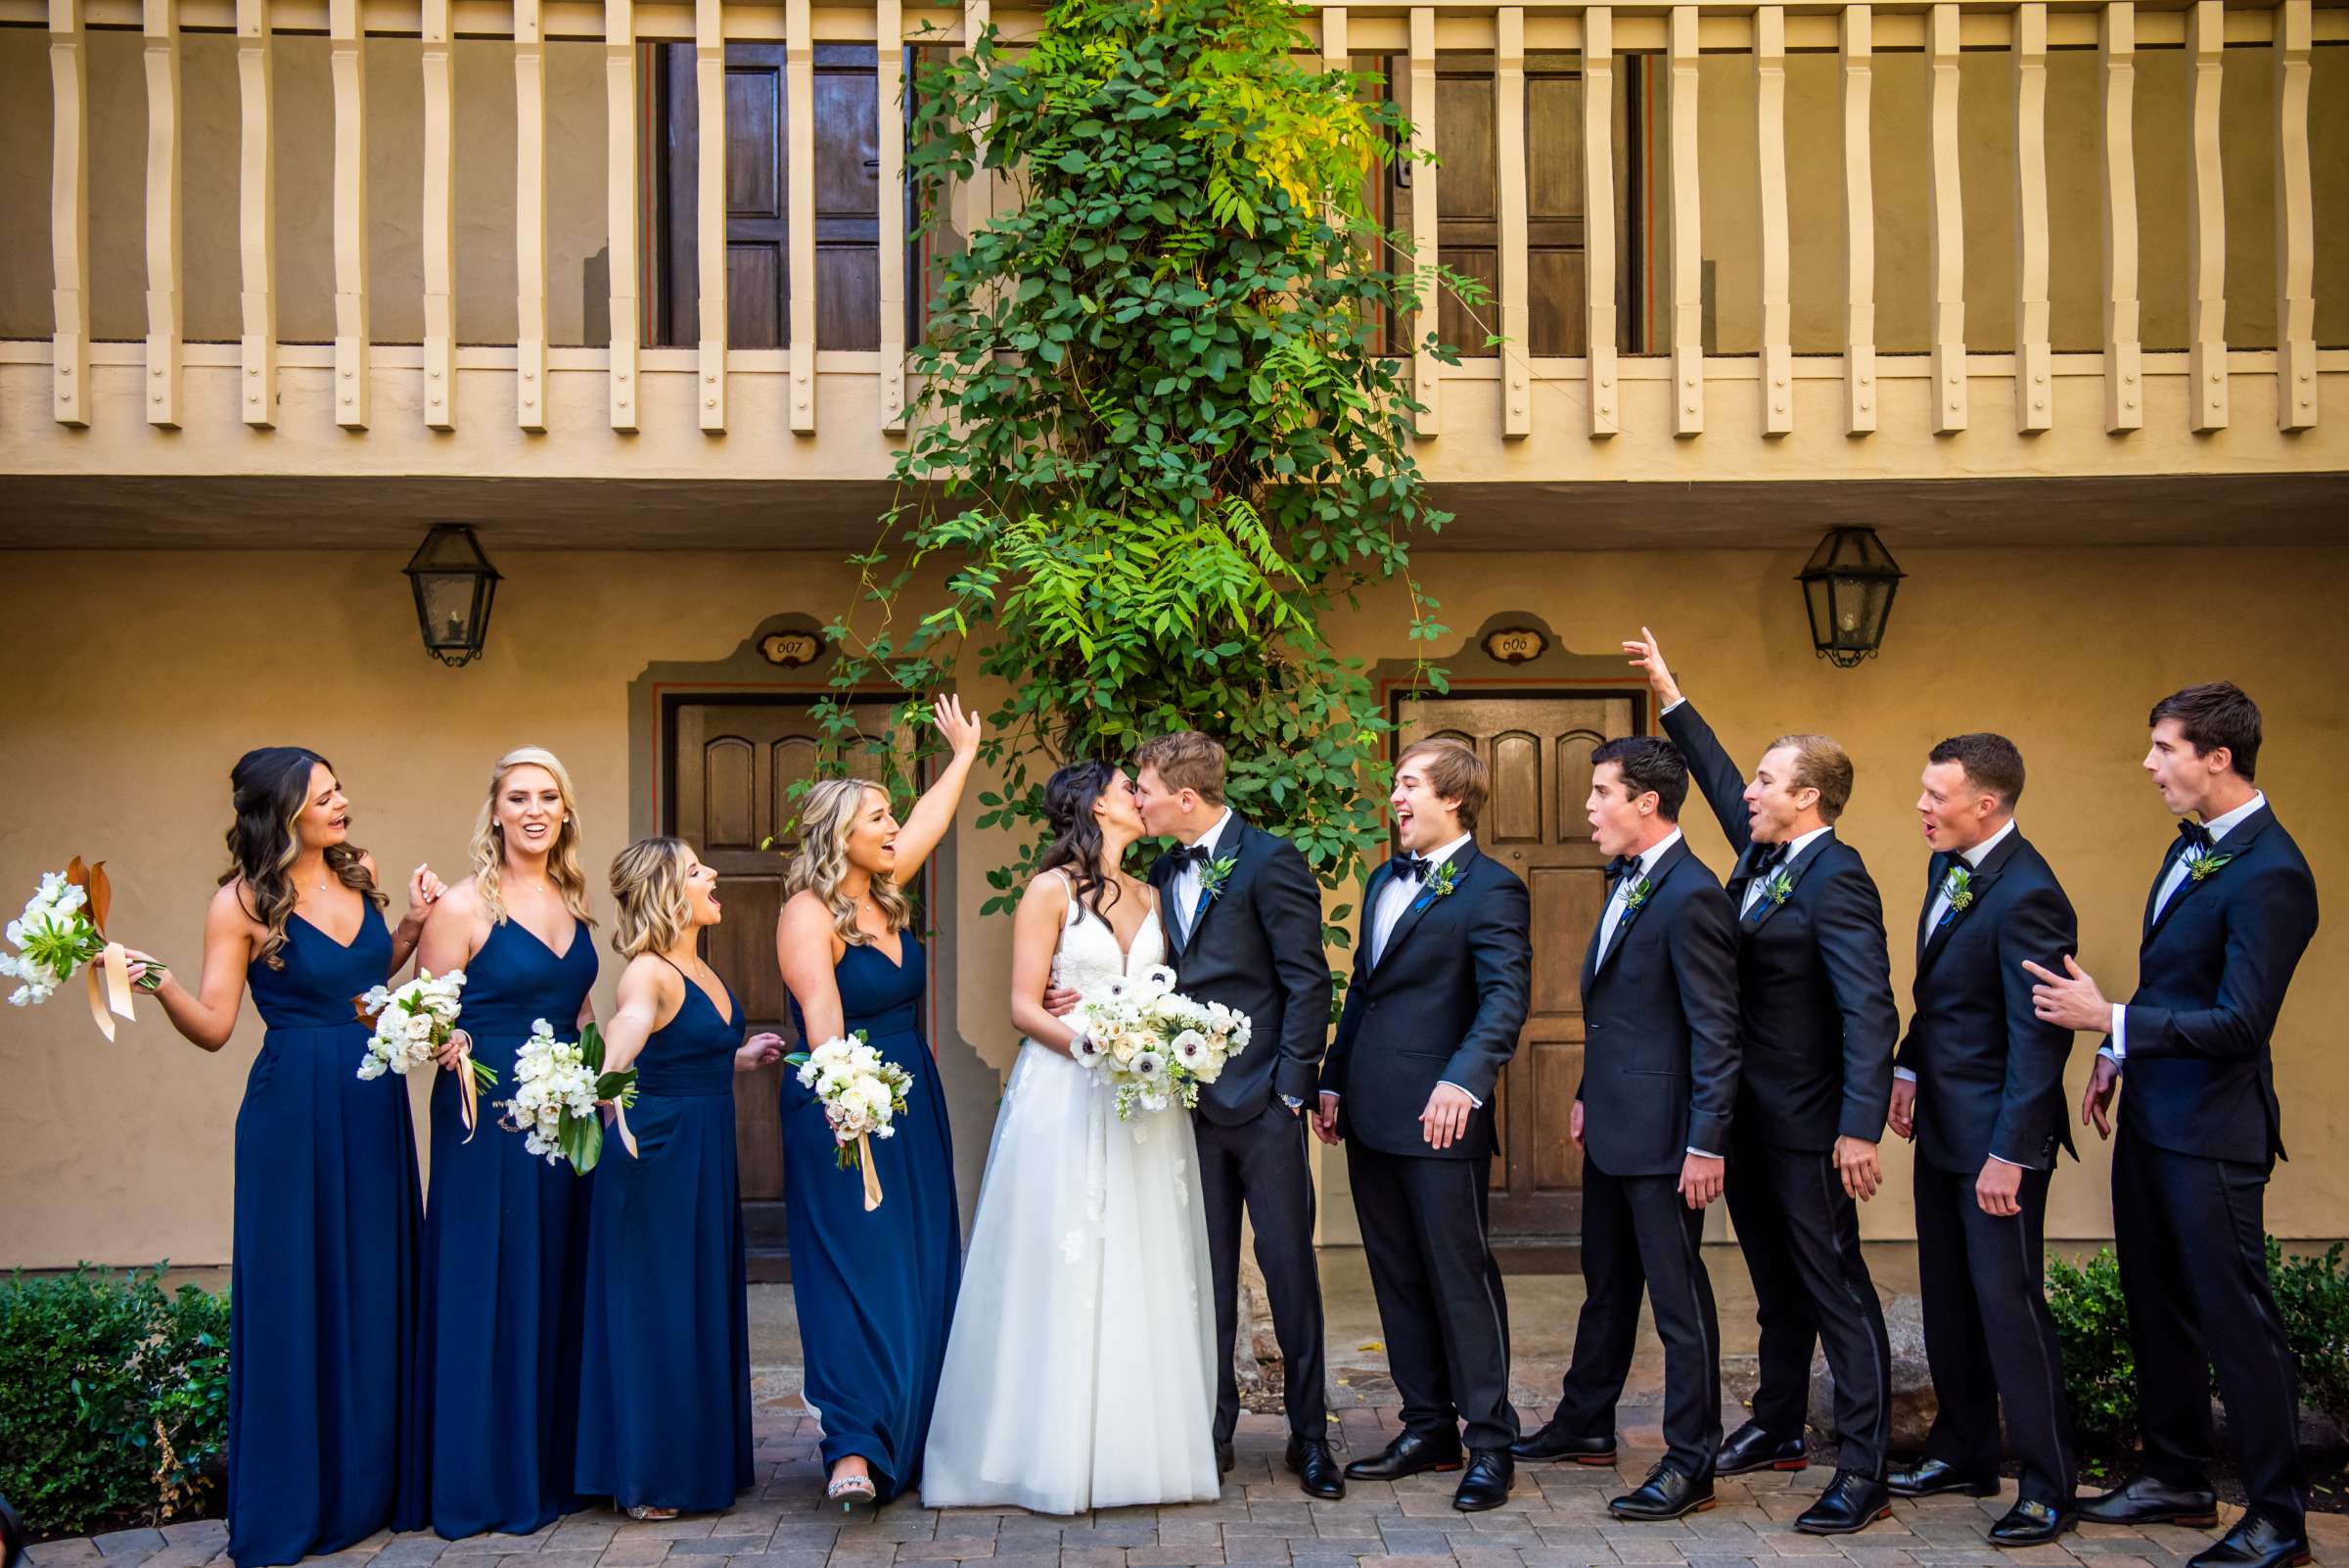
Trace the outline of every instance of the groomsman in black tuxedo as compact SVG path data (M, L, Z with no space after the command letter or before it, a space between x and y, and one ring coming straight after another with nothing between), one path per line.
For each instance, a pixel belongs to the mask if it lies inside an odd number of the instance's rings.
M2014 825L2025 777L2020 752L2004 736L1977 732L1943 741L1930 752L1917 806L1932 853L1919 919L1913 1018L1896 1058L1890 1125L1917 1144L1913 1185L1926 1349L1939 1403L1921 1461L1892 1471L1889 1487L1900 1497L1998 1493L2004 1431L2020 1462L2019 1500L1989 1532L1995 1545L2043 1545L2073 1526L2075 1462L2054 1323L2044 1295L2044 1225L2048 1189L2059 1148L2070 1150L2063 1079L2073 1032L2036 1016L2025 961L2055 964L2078 947L2075 913L2050 865Z
M1230 1471L1239 1403L1233 1364L1243 1207L1251 1222L1285 1370L1286 1408L1292 1432L1284 1459L1310 1497L1343 1498L1345 1478L1327 1443L1323 1308L1313 1248L1314 1195L1306 1143L1306 1113L1318 1082L1334 988L1322 945L1320 889L1302 853L1284 839L1244 822L1224 803L1226 757L1219 742L1195 730L1146 741L1135 754L1136 803L1147 828L1178 841L1150 873L1181 991L1199 1000L1224 1003L1250 1017L1253 1041L1201 1095L1193 1121L1210 1239L1220 1358L1214 1431L1221 1469Z
M1515 1051L1531 998L1530 902L1520 878L1477 850L1472 831L1490 787L1485 762L1460 742L1441 738L1414 745L1398 761L1391 800L1403 851L1368 878L1352 985L1322 1075L1315 1130L1326 1142L1345 1141L1354 1195L1394 1379L1403 1399L1403 1433L1378 1454L1347 1465L1348 1476L1375 1481L1462 1466L1463 1432L1468 1458L1453 1503L1462 1512L1497 1508L1509 1496L1518 1424L1509 1397L1506 1309L1501 1278L1490 1246L1487 1183L1497 1141L1491 1103L1499 1073Z
M1809 1376L1814 1344L1822 1344L1832 1375L1840 1449L1834 1480L1796 1525L1812 1534L1850 1534L1889 1515L1890 1353L1879 1302L1860 1248L1856 1203L1872 1197L1882 1180L1877 1152L1888 1110L1898 1027L1879 895L1860 856L1832 828L1850 797L1854 769L1844 750L1825 735L1783 735L1765 752L1749 784L1680 691L1650 632L1624 644L1660 701L1665 731L1680 749L1739 857L1726 890L1738 908L1741 1066L1726 1195L1755 1288L1761 1331L1753 1416L1722 1445L1716 1473L1804 1468Z
M1588 1292L1557 1411L1546 1425L1513 1447L1516 1457L1612 1464L1617 1454L1616 1408L1632 1362L1644 1285L1666 1352L1665 1455L1638 1489L1608 1505L1618 1519L1667 1520L1713 1506L1715 1454L1722 1437L1718 1328L1714 1299L1700 1253L1704 1207L1721 1194L1739 1070L1736 920L1715 875L1690 852L1678 826L1689 775L1679 750L1659 737L1609 740L1594 750L1587 812L1596 847L1610 854L1610 891L1582 966L1587 1063L1572 1112L1571 1134L1584 1151L1582 1263Z
M2113 1098L2122 1087L2112 1177L2116 1240L2138 1379L2143 1471L2117 1490L2081 1501L2079 1517L2099 1522L2214 1525L2217 1503L2205 1469L2213 1442L2205 1367L2214 1368L2248 1507L2224 1539L2192 1559L2193 1568L2281 1568L2310 1560L2304 1519L2310 1494L2299 1456L2294 1365L2265 1268L2263 1190L2282 1147L2270 1041L2295 967L2318 927L2318 893L2308 864L2253 781L2263 727L2258 708L2238 687L2225 682L2191 687L2165 698L2150 711L2151 746L2142 763L2179 825L2145 904L2139 984L2131 999L2115 1005L2068 954L2061 974L2035 962L2037 1013L2059 1029L2109 1031L2082 1103L2082 1120L2111 1137Z

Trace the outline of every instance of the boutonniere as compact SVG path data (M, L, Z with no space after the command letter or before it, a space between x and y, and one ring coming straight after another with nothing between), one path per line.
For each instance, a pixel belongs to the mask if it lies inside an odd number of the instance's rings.
M1636 913L1650 898L1654 890L1652 881L1642 874L1630 888L1625 895L1625 918Z
M2220 854L2209 849L2202 849L2189 855L2187 860L2187 868L2191 881L2198 883L2215 874L2234 858L2234 854Z
M1212 900L1219 896L1236 867L1236 856L1227 855L1217 859L1202 868L1199 874L1202 899Z
M1450 861L1446 861L1427 876L1425 899L1438 899L1451 896L1455 890L1456 884L1455 866Z
M1784 903L1793 890L1793 883L1789 871L1780 868L1764 886L1764 896L1773 907Z
M1948 881L1948 909L1944 921L1968 907L1974 899L1975 895L1971 887L1969 869L1961 865L1952 869Z

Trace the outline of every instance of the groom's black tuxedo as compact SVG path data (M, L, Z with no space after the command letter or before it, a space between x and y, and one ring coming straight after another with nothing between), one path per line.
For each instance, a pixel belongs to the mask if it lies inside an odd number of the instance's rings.
M2037 1018L2026 959L2061 973L2065 956L2078 951L2076 917L2050 866L2011 826L1974 864L1948 853L1930 858L1917 925L1914 1010L1895 1066L1916 1077L1914 1194L1926 1350L1940 1403L1923 1453L1976 1479L1996 1478L2004 1441L2020 1461L2019 1498L2069 1510L2076 1477L2055 1328L2044 1295L2044 1222L2049 1183L2058 1149L2071 1149L2063 1077L2073 1034ZM1984 1213L1975 1183L1993 1158L2021 1169L2017 1216ZM1953 866L1967 871L1963 900L1941 899Z
M1397 874L1391 860L1367 879L1352 985L1319 1087L1336 1096L1357 1210L1405 1427L1449 1453L1464 1438L1471 1451L1505 1450L1518 1434L1508 1393L1505 1294L1489 1243L1487 1181L1496 1141L1492 1105L1498 1074L1515 1051L1531 1000L1530 902L1522 880L1479 852L1471 839L1418 888L1376 955L1372 951L1382 894ZM1419 1118L1438 1083L1450 1082L1479 1101L1463 1136L1442 1151L1427 1144Z
M1334 987L1322 944L1319 887L1302 853L1284 839L1248 825L1233 813L1206 847L1214 860L1230 859L1229 872L1188 911L1171 908L1178 867L1174 855L1163 855L1150 873L1180 990L1195 999L1222 1003L1249 1016L1252 1041L1202 1093L1194 1122L1213 1264L1220 1359L1215 1440L1229 1443L1240 1409L1233 1360L1243 1209L1251 1222L1284 1364L1286 1407L1294 1435L1327 1440L1322 1304L1313 1250L1314 1201L1303 1110L1292 1110L1281 1097L1310 1101L1320 1070Z
M1657 851L1636 908L1627 904L1609 941L1604 917L1618 891L1612 887L1581 967L1587 1061L1576 1098L1585 1109L1582 1265L1588 1292L1553 1425L1574 1437L1615 1439L1617 1406L1634 1358L1643 1290L1666 1353L1664 1433L1670 1459L1693 1479L1711 1475L1722 1435L1718 1326L1713 1294L1700 1253L1704 1211L1689 1209L1678 1189L1687 1151L1727 1154L1739 1070L1736 919L1717 878L1680 839Z
M1813 1344L1823 1343L1833 1376L1840 1468L1879 1478L1886 1473L1890 1416L1889 1349L1878 1299L1861 1253L1856 1208L1830 1159L1837 1136L1880 1141L1889 1105L1898 1027L1879 895L1859 854L1828 828L1770 875L1749 907L1746 900L1764 849L1751 838L1742 774L1692 706L1682 701L1661 719L1740 859L1726 887L1738 920L1741 1063L1726 1195L1755 1288L1761 1335L1753 1420L1781 1442L1804 1432Z
M2291 837L2263 804L2219 838L2209 854L2224 861L2198 879L2188 874L2164 903L2159 894L2187 847L2174 840L2155 878L2142 928L2140 984L2124 1010L2124 1063L2112 1180L2117 1251L2129 1310L2147 1472L2179 1485L2204 1485L2213 1433L2203 1366L2213 1366L2249 1506L2295 1535L2301 1532L2308 1493L2299 1458L2293 1363L2268 1282L2264 1252L2263 1192L2274 1159L2283 1154L2270 1040L2293 972L2318 925L2317 890L2309 867Z

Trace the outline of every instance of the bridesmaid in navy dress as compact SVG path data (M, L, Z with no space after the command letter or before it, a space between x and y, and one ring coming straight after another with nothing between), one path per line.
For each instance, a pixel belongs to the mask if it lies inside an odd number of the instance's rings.
M629 961L619 982L617 1010L606 1036L606 1071L638 1070L637 1099L626 1115L638 1149L631 1157L612 1127L595 1176L588 1230L576 1491L610 1498L636 1519L666 1519L683 1510L722 1510L753 1483L746 1272L736 1159L732 1076L777 1062L783 1042L770 1033L744 1039L745 1018L731 992L697 953L702 934L720 920L715 874L679 839L654 837L629 846L614 862L610 881L619 907L616 946Z
M407 1083L396 1075L362 1082L355 1075L370 1030L354 1020L352 999L404 967L441 885L425 866L411 874L408 912L395 930L386 928L371 857L348 843L349 807L328 761L300 747L251 751L231 772L236 819L227 836L232 861L207 913L201 983L193 992L166 972L156 996L175 1029L205 1050L219 1051L234 1032L247 984L267 1029L236 1121L228 1453L228 1553L238 1568L263 1568L344 1548L383 1528L413 1529L423 1522L412 1410L420 1199ZM161 965L136 952L134 974Z
M893 1499L917 1485L960 1276L961 1243L950 1130L936 1061L921 1033L926 968L902 883L911 881L951 825L980 742L981 722L949 696L933 710L951 759L900 826L882 789L852 778L818 782L800 806L800 841L777 932L778 957L803 1039L810 1046L861 1030L884 1058L908 1069L915 1081L890 1139L868 1142L884 1202L867 1214L860 1177L837 1168L834 1141L818 1099L787 1070L780 1094L792 1285L804 1350L806 1402L819 1417L830 1499L846 1507Z
M515 1052L541 1018L567 1040L593 1016L588 996L597 975L586 884L578 859L579 824L568 773L552 753L527 746L505 755L493 770L472 846L475 874L441 898L427 923L417 962L430 972L465 971L460 1029L442 1054L432 1096L432 1158L422 1262L421 1381L431 1526L449 1540L491 1531L526 1535L582 1504L573 1492L585 1185L567 1163L530 1154L522 1138L496 1129L493 1101L513 1092ZM465 1053L497 1072L498 1085L481 1092L473 1135L464 1127L460 1072Z

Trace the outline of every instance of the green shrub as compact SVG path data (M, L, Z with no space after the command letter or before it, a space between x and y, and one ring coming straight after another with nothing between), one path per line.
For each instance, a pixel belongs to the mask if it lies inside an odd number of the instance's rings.
M0 1289L0 1486L36 1535L53 1536L193 1516L217 1499L227 1441L228 1301L190 1284L166 1297L159 1268L115 1274L84 1265L68 1274L41 1277L13 1274Z
M2349 1427L2349 1270L2343 1268L2344 1245L2336 1241L2324 1255L2285 1257L2276 1238L2267 1238L2268 1268L2297 1370L2301 1403Z

